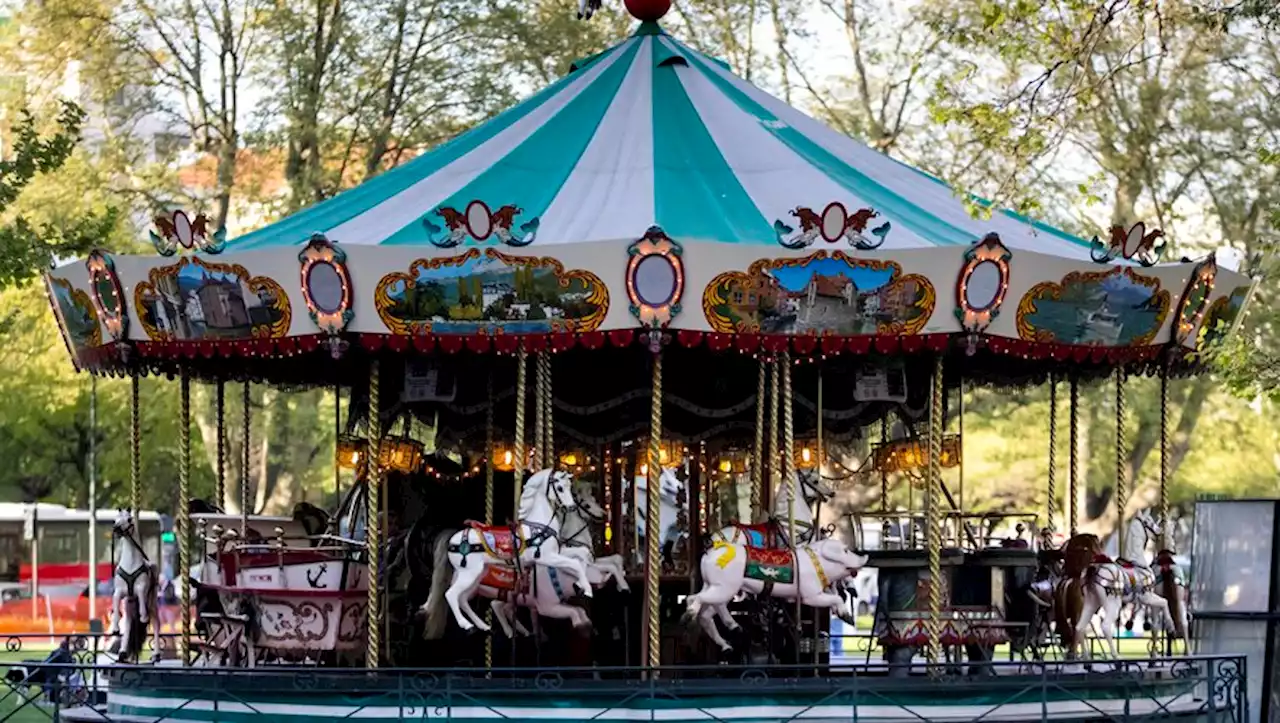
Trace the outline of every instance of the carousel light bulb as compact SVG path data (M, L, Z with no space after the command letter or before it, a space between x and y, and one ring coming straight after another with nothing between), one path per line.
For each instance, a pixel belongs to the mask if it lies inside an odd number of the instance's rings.
M512 450L506 450L503 455L503 461L504 465L512 465L514 461L514 456Z
M718 467L720 472L724 473L728 473L732 471L732 462L729 458L724 458L719 461Z
M640 476L647 476L648 472L648 467L647 463L643 463L640 468Z
M812 459L812 453L809 447L806 446L801 449L801 459L803 463L807 465L811 463Z
M578 465L578 459L574 453L570 452L571 453L566 453L561 456L560 460L563 465L570 467L574 467Z
M669 456L665 447L660 447L659 452L659 459L660 463L665 465L669 460Z

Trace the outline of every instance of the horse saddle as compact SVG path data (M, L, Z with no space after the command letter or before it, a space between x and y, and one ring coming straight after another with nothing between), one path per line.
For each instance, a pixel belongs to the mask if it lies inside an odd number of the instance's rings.
M513 565L495 565L491 564L486 566L480 585L503 591L508 591L517 594L524 594L529 592L530 587L531 575L517 575L517 568Z
M488 525L470 520L465 524L477 534L485 550L489 555L505 561L514 561L518 554L518 548L523 546L524 540L519 539L511 526L504 526Z
M763 581L767 584L789 584L795 581L795 554L790 548L767 548L748 545L746 549L746 559L745 574L747 578Z

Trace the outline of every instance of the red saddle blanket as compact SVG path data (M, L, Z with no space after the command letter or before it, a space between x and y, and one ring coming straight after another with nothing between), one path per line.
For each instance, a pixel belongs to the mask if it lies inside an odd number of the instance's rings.
M795 557L793 551L788 548L768 548L758 547L747 545L746 550L746 561L745 574L748 578L766 582L788 584L793 582L795 573L794 566Z
M519 594L527 593L530 588L531 575L517 576L515 567L511 565L487 565L480 584L487 587L503 591L515 591L517 586L517 579L519 582Z
M478 535L486 553L504 560L514 560L516 552L515 536L510 526L493 526L469 520L466 525Z

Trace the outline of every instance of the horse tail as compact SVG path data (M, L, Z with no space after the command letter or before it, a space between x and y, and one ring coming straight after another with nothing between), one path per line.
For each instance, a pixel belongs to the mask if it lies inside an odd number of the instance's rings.
M443 595L452 582L454 571L448 560L448 556L451 534L449 530L442 530L436 537L433 554L433 566L429 596L424 607L427 615L423 634L425 639L434 640L442 638L447 628L446 602ZM463 530L464 536L468 532Z
M1083 584L1080 579L1067 579L1060 583L1055 607L1056 627L1064 648L1070 650L1074 648L1076 627L1083 612L1084 603Z

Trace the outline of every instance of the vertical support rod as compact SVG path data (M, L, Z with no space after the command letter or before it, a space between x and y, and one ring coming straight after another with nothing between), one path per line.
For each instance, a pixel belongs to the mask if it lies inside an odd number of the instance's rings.
M341 472L336 452L342 435L341 416L341 384L334 383L334 403L335 407L334 414L335 451L334 464L334 487L335 491L334 510L338 509L342 505ZM336 525L336 518L330 522Z
M517 349L514 444L513 486L514 494L512 513L513 520L518 516L519 502L522 492L524 473L526 466L525 427L526 407L526 381L527 353L522 343Z
M1127 476L1128 455L1125 422L1126 405L1125 394L1126 371L1121 365L1115 371L1115 407L1116 417L1115 446L1116 458L1115 477L1117 513L1117 554L1122 557L1127 554L1127 534L1125 523L1129 492Z
M240 528L240 540L245 540L247 535L249 508L249 490L251 447L251 384L247 379L243 385L242 424L242 456L240 494L241 523Z
M1158 509L1158 515L1160 528L1160 550L1173 550L1173 543L1170 532L1168 482L1170 459L1170 446L1168 417L1169 397L1168 365L1162 365L1160 371L1160 455Z
M225 418L225 382L220 378L216 384L215 414L216 418L216 478L215 503L219 509L225 510L225 465L226 441Z
M136 522L140 513L141 503L141 496L140 475L141 471L140 446L140 378L135 374L131 379L130 424L131 429L130 446L130 506L132 515Z
M382 434L380 394L380 374L379 361L375 359L370 363L368 417L369 439L366 540L368 552L368 634L366 658L366 668L379 668L381 628L380 552L381 538L381 490L383 479L380 456Z
M646 665L651 668L657 668L661 662L660 631L660 574L661 570L660 545L660 477L662 469L660 455L663 403L662 354L659 349L653 356L651 409L647 461L646 543L647 639L648 643Z
M940 615L942 608L942 593L943 577L941 567L942 526L941 521L941 442L943 423L943 359L940 354L935 360L931 385L931 396L929 408L929 446L928 477L925 492L927 523L929 578L928 618L926 622L927 642L926 656L929 663L929 675L938 676L942 671L938 664L942 659L940 644Z
M494 400L492 370L490 370L487 382L487 401L485 422L486 426L485 449L484 505L485 525L494 525L494 475L493 462L495 454L494 433ZM491 670L493 659L492 636L485 636L485 665L486 671ZM486 623L492 624L492 610L486 610Z
M185 369L180 377L180 436L179 485L176 527L178 546L178 584L181 621L181 634L179 654L183 666L190 665L191 621L190 596L190 519L189 498L190 464L190 375ZM157 626L159 621L152 621Z
M781 386L782 410L782 478L785 482L788 507L788 539L793 548L797 546L795 510L798 496L798 478L795 467L793 412L793 402L791 380L791 364L789 352L783 351L778 362ZM798 631L801 627L801 609L800 596L797 594L794 621ZM814 524L815 530L818 525L815 519Z
M889 509L889 488L887 471L882 467L880 471L880 507L882 515L881 532L881 549L888 549L887 542L890 535L891 527L888 515ZM882 447L888 443L888 420L887 415L881 419L880 430L880 443ZM903 536L900 530L900 547L904 547L905 540L901 540Z
M1069 385L1069 512L1069 534L1072 538L1077 534L1079 517L1078 500L1079 470L1079 401L1078 378L1072 374Z
M543 468L555 468L558 460L555 455L555 446L553 412L553 379L551 363L551 353L547 351L540 355L540 375L542 383L543 445L542 456L544 460Z
M1055 524L1058 502L1056 480L1056 466L1057 438L1056 440L1058 403L1057 396L1057 380L1056 376L1051 375L1049 385L1049 440L1046 515L1046 530L1051 534L1056 529Z
M769 362L770 372L770 408L768 430L768 452L769 472L768 483L764 490L763 508L762 512L765 517L771 515L776 503L774 496L779 490L781 479L781 471L779 465L778 437L780 421L779 406L779 389L780 385L778 363L775 359Z
M764 467L765 463L764 430L765 425L766 363L761 360L758 364L758 373L756 403L756 419L751 478L750 502L751 506L751 519L758 522L762 517L762 488L765 483Z
M98 554L97 485L97 453L96 448L97 426L97 375L90 375L88 467L89 549L89 572L88 607L89 621L97 620Z
M965 526L964 517L966 508L965 503L964 468L965 456L963 452L964 438L965 394L965 385L963 376L959 379L958 396L958 442L959 462L957 467L958 477L958 505L959 519L956 529L956 540L960 540L961 528Z
M547 461L544 457L545 442L544 437L545 432L543 406L544 401L543 386L545 382L545 377L543 373L543 357L546 352L544 351L534 356L534 414L533 447L532 453L533 461L531 467L531 471L539 471L548 467Z

